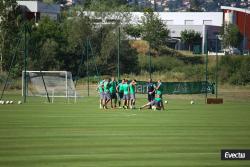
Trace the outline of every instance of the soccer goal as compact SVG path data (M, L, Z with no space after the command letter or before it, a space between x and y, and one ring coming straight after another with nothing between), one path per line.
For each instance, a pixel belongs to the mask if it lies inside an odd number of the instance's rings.
M26 71L26 76L25 78L25 73L23 70L22 75L22 96L26 95L27 96L42 96L59 97L76 97L77 95L74 83L72 79L72 75L71 72L65 71ZM25 79L26 77L26 81L25 83Z

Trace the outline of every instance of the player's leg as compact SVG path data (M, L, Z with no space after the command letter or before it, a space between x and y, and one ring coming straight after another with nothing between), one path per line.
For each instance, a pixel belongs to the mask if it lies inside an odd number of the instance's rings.
M117 95L117 99L118 107L120 107L120 99L121 101L120 96L118 91Z
M111 108L113 108L113 94L111 92L111 96L110 100L111 104Z
M106 94L107 93L103 92L103 96L102 105L104 110L106 107L106 103L107 97L106 99Z
M123 105L124 110L125 109L129 108L129 104L130 100L129 102L130 97L129 99L129 94L124 94L123 97L124 102Z
M103 107L104 93L102 92L100 92L100 109L104 108Z
M161 102L161 109L164 110L165 110L164 105L162 100Z
M107 105L111 99L110 94L109 92L106 93L105 102L105 108L108 109Z
M123 108L126 109L126 107L127 103L126 105L127 99L127 95L125 93L123 96Z
M118 107L117 106L117 94L115 92L113 96L114 96L114 108Z
M123 99L123 92L120 92L118 93L119 97L119 109L121 107Z
M160 100L161 109L164 110L164 107L162 94L160 95L161 101Z
M111 93L111 106L112 108L116 108L117 98L116 93Z
M147 97L148 102L151 102L151 97L149 93L148 94L148 99ZM150 108L153 106L149 105L149 109Z
M130 106L130 109L132 109L133 99L132 94L130 94L130 98L129 102Z
M150 102L154 100L155 96L154 92L153 94L148 94L148 102ZM149 108L150 110L152 107L152 105L150 105Z
M127 97L127 108L131 107L130 106L130 94L128 94Z
M131 109L134 108L135 102L135 94L130 94L130 107Z
M121 99L121 94L122 93L118 92L118 106L120 107L121 106L121 102L122 98Z
M139 109L143 109L147 107L152 106L155 104L155 101L150 101L152 102L149 102L140 107Z
M134 93L133 107L135 108L136 97Z

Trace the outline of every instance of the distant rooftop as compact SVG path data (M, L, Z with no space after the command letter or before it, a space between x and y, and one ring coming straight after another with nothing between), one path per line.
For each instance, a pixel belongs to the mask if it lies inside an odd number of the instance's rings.
M250 14L250 10L246 8L241 8L226 6L221 6L221 9L224 10L229 10L241 12L245 13Z
M49 4L38 1L17 1L17 4L22 6L26 6L29 11L31 12L38 13L36 12L47 13L55 13L59 14L60 12L60 5L54 4Z

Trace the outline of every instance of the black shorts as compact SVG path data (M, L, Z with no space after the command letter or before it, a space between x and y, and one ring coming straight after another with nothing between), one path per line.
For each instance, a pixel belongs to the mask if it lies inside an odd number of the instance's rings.
M118 92L119 99L123 99L124 92L123 94L123 92Z
M148 101L150 102L154 100L155 98L155 93L151 94L148 94Z
M111 99L117 99L117 97L116 93L111 93Z

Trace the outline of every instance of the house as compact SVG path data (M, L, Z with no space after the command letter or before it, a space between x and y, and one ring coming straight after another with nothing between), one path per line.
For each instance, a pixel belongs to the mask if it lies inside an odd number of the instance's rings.
M52 19L52 20L56 20L59 18L60 10L60 5L54 4L49 4L38 1L17 1L17 3L20 7L25 13L26 18L27 18L30 20L34 19L35 21L36 22L42 18L44 17L48 17Z
M171 47L178 49L183 49L184 45L181 41L181 32L185 30L193 30L200 33L202 38L201 43L196 43L202 53L206 53L208 51L215 51L217 46L216 47L216 43L218 39L218 35L223 24L223 12L155 12L167 27L170 31L170 39L168 39L168 43L171 43ZM117 12L109 13L105 12L101 13L88 11L85 11L83 14L90 17L91 19L95 20L97 25L110 24L117 22L121 22L123 25L130 24L140 24L144 12L131 12L124 15L130 15L130 20L123 20L122 13Z
M202 38L202 42L199 44L201 49L202 53L206 53L207 51L208 50L215 51L216 47L215 40L217 40L217 36L223 23L223 16L222 12L158 12L159 17L167 26L167 27L170 31L171 42L173 43L173 47L176 49L182 49L181 36L181 32L185 30L193 30L200 33ZM139 21L143 15L143 13L136 12L132 14L132 22L137 23L141 21Z
M226 24L232 24L236 25L243 36L242 49L240 50L245 51L250 51L250 10L245 8L246 9L233 7L225 6L221 6L221 8L223 12L223 23Z

